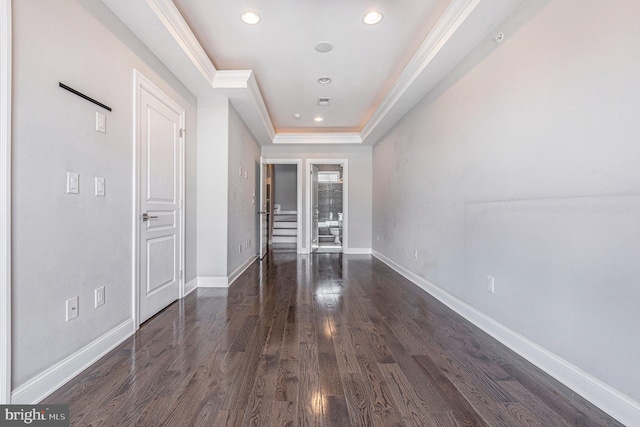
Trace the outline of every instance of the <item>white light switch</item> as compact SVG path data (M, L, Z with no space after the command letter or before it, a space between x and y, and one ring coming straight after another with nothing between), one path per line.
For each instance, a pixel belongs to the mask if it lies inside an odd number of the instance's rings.
M104 133L106 133L106 116L100 112L96 112L96 131Z
M95 196L100 196L104 197L105 195L105 178L103 177L95 177Z
M66 192L69 194L78 194L79 192L79 174L74 172L67 172L67 188Z

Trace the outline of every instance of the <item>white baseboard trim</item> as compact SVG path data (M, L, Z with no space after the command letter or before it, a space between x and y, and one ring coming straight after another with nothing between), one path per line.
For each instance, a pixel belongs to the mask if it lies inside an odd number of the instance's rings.
M372 254L372 249L370 248L347 248L344 252L344 254L357 255L368 255Z
M227 288L229 285L227 277L221 276L211 276L207 277L197 277L197 286L200 288Z
M11 404L36 404L45 398L124 341L134 333L133 319L128 319L91 343L21 385L12 392Z
M184 292L184 296L186 296L198 288L198 278L196 277L187 282L185 285Z
M635 401L563 359L508 328L480 311L457 298L431 282L419 276L374 249L372 255L427 292L509 348L588 400L595 405L622 423L629 426L637 426L640 419L640 403Z
M228 283L230 287L236 279L248 268L257 260L259 259L259 255L254 255L248 259L229 274L228 279Z

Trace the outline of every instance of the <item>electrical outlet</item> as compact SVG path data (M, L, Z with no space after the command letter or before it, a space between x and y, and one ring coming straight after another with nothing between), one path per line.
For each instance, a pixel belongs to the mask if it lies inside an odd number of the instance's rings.
M95 291L95 308L99 307L105 303L105 288L103 285L102 287L96 288Z
M414 259L418 259L418 251L416 248L414 251Z
M486 287L487 291L491 293L495 293L495 280L493 276L487 275L486 280Z
M243 246L241 243L239 246L239 253L242 253Z
M66 320L67 322L78 317L79 313L79 299L77 296L66 300Z
M377 242L380 242L380 237L381 236L377 235Z

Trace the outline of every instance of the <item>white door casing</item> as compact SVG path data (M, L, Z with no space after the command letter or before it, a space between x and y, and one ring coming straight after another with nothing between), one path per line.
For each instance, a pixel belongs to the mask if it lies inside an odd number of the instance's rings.
M261 157L260 166L260 201L258 214L260 217L260 249L259 258L262 260L268 251L269 237L269 216L271 207L269 191L271 190L267 186L269 178L268 175L268 169L269 165L264 163L263 159Z
M312 251L319 247L319 232L318 228L319 216L318 194L319 186L319 177L318 175L319 169L316 164L312 164L310 172L311 190L311 235L310 247Z
M134 273L134 314L137 326L183 295L184 284L183 271L184 235L183 196L184 192L184 134L185 110L137 71L135 77L136 121L136 145L137 193L135 201L136 247L137 260Z
M306 162L307 179L306 184L306 223L307 249L308 253L313 252L312 244L313 234L313 220L312 193L313 189L312 180L310 172L314 165L325 164L341 164L343 167L343 230L342 249L344 253L348 253L348 229L349 217L348 213L349 199L349 188L348 181L349 177L348 170L348 159L307 159Z
M0 404L9 404L11 399L11 272L11 89L12 85L11 74L12 61L11 48L12 33L11 24L11 0L0 0L0 91L1 95L0 100Z
M302 211L303 195L303 179L302 159L265 159L261 162L271 165L292 164L296 164L297 200L297 252L301 254L306 253L304 247L303 240L302 227L303 209Z

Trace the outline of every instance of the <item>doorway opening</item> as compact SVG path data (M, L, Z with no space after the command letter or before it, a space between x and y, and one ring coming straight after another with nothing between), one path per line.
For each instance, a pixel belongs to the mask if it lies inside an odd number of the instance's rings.
M261 226L263 235L268 245L267 250L302 252L302 186L301 182L302 178L301 167L303 162L299 159L266 159L263 161L265 171L264 175L268 181L268 185L264 186L264 200L270 202L262 204L266 219Z
M310 183L309 194L310 204L309 235L311 252L344 252L346 245L347 203L346 192L347 187L346 182L346 160L319 161L315 160L309 163L310 175Z

